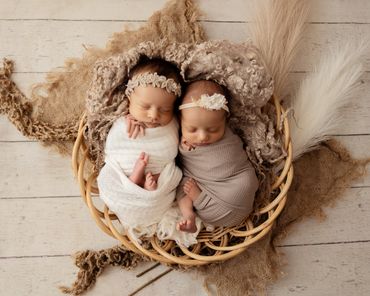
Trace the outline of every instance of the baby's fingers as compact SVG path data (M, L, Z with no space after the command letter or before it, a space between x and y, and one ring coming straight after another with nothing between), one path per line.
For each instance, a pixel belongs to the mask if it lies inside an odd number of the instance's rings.
M132 126L128 132L128 137L131 138L133 133L133 129Z
M141 124L140 126L140 135L144 136L145 134L145 129Z
M131 138L135 139L137 137L138 131L137 132L138 127L137 123L133 121L131 124L131 127L129 133L129 138Z
M136 125L135 124L133 131L132 136L133 140L134 138L135 140L140 132L140 126Z
M128 137L131 138L132 138L133 135L136 127L135 123L131 121L130 124L130 128L128 130Z
M128 134L131 128L131 122L130 118L126 116L125 119L127 125L126 130L126 131Z

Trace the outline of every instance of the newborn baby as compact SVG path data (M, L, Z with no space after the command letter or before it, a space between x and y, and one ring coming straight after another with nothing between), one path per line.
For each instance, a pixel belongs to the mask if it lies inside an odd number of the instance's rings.
M249 161L240 138L227 127L226 121L229 111L227 105L226 94L223 88L215 82L202 80L191 83L187 88L180 107L181 131L182 135L179 149L181 162L184 176L177 190L177 200L184 219L178 223L177 228L185 232L194 232L198 230L195 221L196 213L206 225L217 226L230 226L237 225L250 214L253 208L254 197L258 187L258 181L253 167Z
M182 176L181 170L175 165L175 159L178 152L179 139L178 130L178 124L173 113L175 101L181 94L181 78L176 67L166 61L157 59L143 61L132 69L130 75L125 92L129 100L129 115L116 119L108 134L105 149L105 164L97 178L100 196L110 209L116 214L124 228L133 238L138 240L142 236L151 236L155 234L161 239L173 239L185 245L189 245L196 242L196 235L187 236L176 230L176 212L180 217L179 211L173 208L172 204L175 198L176 188L180 181Z

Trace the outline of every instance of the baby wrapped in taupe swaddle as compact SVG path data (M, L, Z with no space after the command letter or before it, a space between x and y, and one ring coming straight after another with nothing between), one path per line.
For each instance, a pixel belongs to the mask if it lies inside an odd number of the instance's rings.
M178 196L184 196L183 187L190 177L195 180L200 188L201 192L197 199L193 203L197 214L203 222L216 226L228 226L235 225L249 215L253 208L254 194L258 187L258 183L253 166L248 160L241 140L227 128L223 137L220 141L207 146L202 146L190 151L180 147L180 158L185 178L183 178L178 189Z
M181 128L182 136L180 148L180 159L184 176L177 190L177 199L184 218L177 226L181 231L194 232L197 228L194 222L197 214L206 225L219 226L231 226L239 223L250 214L253 208L254 197L258 187L258 181L253 167L249 161L240 138L229 129L226 124L226 117L229 112L224 90L217 83L209 81L197 81L190 84L187 89L180 107L181 113ZM194 214L193 206L196 210Z

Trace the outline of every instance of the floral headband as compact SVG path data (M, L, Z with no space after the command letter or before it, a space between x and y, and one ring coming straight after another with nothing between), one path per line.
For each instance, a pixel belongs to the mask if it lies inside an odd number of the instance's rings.
M165 76L159 75L156 72L152 73L147 72L145 73L139 74L128 81L125 93L128 97L132 94L135 88L139 86L143 86L145 87L149 85L153 86L153 87L165 89L167 92L175 94L177 97L181 96L181 84L177 83L171 78L167 79Z
M183 104L179 106L179 110L186 109L186 108L199 107L209 110L220 110L222 109L229 113L230 113L225 96L221 94L216 93L212 95L205 94L201 95L199 100L194 100L193 98L191 103L189 103Z

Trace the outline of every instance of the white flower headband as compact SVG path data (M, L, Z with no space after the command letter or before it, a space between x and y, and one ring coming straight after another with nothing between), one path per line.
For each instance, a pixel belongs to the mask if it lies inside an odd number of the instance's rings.
M183 104L179 106L179 110L186 109L186 108L199 107L209 110L220 110L222 109L230 113L227 103L228 103L224 95L216 93L212 95L205 94L201 95L199 100L194 100L193 98L191 103L189 103Z
M145 73L139 74L135 76L127 82L127 86L125 92L126 96L130 96L133 92L136 87L141 86L146 86L150 85L154 87L164 89L168 92L172 93L179 97L181 94L181 84L177 83L171 78L167 79L165 76L159 75L156 72L152 73Z

